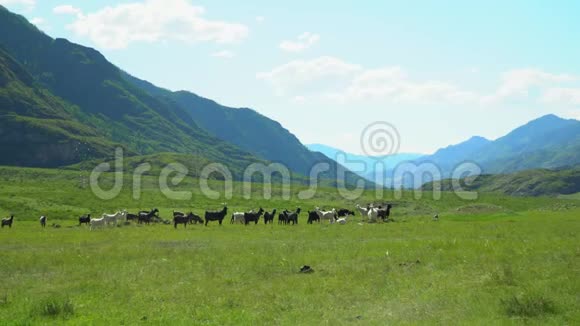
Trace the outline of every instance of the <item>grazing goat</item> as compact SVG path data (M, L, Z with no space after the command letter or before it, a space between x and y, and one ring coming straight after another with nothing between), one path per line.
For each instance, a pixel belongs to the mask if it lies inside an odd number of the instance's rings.
M390 218L390 212L392 208L392 206L391 204L387 204L387 207L384 209L380 207L379 206L378 217L380 217L384 223L390 221L389 216Z
M128 213L126 215L126 220L129 221L138 221L138 214L134 214Z
M203 224L204 222L202 218L198 215L192 212L189 213L190 219L190 224L199 224L197 223Z
M191 215L176 215L174 212L174 219L173 217L174 225L175 230L179 224L183 224L185 229L188 223L189 224L191 220Z
M227 206L224 206L221 211L206 211L205 214L205 226L207 226L208 222L211 221L219 221L219 225L222 225L223 220L227 214Z
M9 226L9 228L11 228L13 223L14 217L12 214L10 218L6 218L2 219L1 223L1 227L4 228L4 226Z
M46 227L47 217L45 216L41 216L39 220L40 222L41 227L44 228Z
M81 224L86 224L90 225L91 218L91 214L86 214L88 215L79 217L79 226L83 225Z
M173 211L173 217L180 216L185 216L186 214L182 212L179 212Z
M320 223L320 217L316 211L308 211L308 224L313 224L313 222L318 221L316 222Z
M276 209L274 209L271 213L267 212L264 213L264 220L265 224L272 223L273 223L276 212Z
M351 215L351 216L355 216L355 212L347 209L339 209L337 212L337 216L339 217L343 217Z
M112 224L116 226L117 225L119 221L123 223L126 219L126 210L122 210L124 211L118 211L114 214L103 214L101 217L105 219L105 223L108 225Z
M286 223L284 224L290 224L291 221L293 225L298 224L298 218L301 211L301 208L296 208L298 209L294 212L284 211L284 212L286 216Z
M380 208L378 208L370 207L367 214L369 222L373 222L377 221L378 215Z
M100 217L102 218L95 219L91 219L90 222L90 230L92 230L98 227L103 227L106 225L106 221L104 217Z
M230 221L230 224L238 223L243 224L245 223L245 221L244 217L245 213L243 212L234 212ZM252 210L251 212L253 212Z
M178 212L174 212L174 226L176 229L178 224L184 224L184 227L186 227L186 224L194 224L203 223L203 221L200 216L197 215L192 212L191 212L186 215L184 213Z
M288 211L287 210L283 210L285 211L280 212L278 218L278 224L286 224L287 222L287 215Z
M330 211L322 211L317 207L315 210L318 214L321 220L329 220L330 222L330 224L333 224L335 222L336 218L336 211L337 210L333 209Z
M256 225L258 222L260 217L263 213L264 212L263 208L260 207L257 213L254 213L253 211L246 213L244 213L244 219L245 225L247 225L251 222L253 221Z
M160 211L156 208L154 208L149 212L143 211L139 212L138 223L140 224L144 223L148 225L150 224L152 219L154 215Z
M383 222L388 221L390 215L390 211L393 205L389 204L388 203L387 208L382 208L382 206L377 207L379 208L370 207L368 214L369 221L372 222L377 221L379 217Z
M342 225L343 225L347 224L348 220L348 216L349 215L337 218L336 223Z
M361 216L363 219L368 217L368 212L370 209L370 207L368 205L366 208L361 206L357 204L356 207L357 211L358 210L361 215Z

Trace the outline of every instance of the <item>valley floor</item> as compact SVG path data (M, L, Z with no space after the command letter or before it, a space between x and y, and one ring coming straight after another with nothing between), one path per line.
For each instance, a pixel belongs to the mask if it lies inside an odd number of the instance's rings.
M389 224L303 225L285 227L276 225L195 226L176 230L169 226L130 226L93 231L80 227L41 230L37 223L25 222L0 231L0 275L0 320L5 324L67 323L72 325L87 324L135 324L141 322L157 324L333 324L437 323L452 324L477 323L481 324L531 321L561 325L578 323L580 319L579 293L580 251L578 236L580 228L579 210L560 212L526 212L507 217L482 216L479 221L443 220L436 222L419 218ZM315 271L309 274L298 274L301 265L310 265Z
M483 194L477 202L465 203L445 194L442 201L400 199L392 212L397 222L381 224L359 223L360 215L346 225L306 225L304 215L297 226L253 225L195 225L175 229L170 225L128 226L91 231L86 227L77 227L75 219L81 213L109 211L126 206L138 208L158 206L163 217L170 216L172 209L219 208L220 202L198 199L194 205L169 201L146 186L143 199L135 201L126 193L111 201L96 201L78 182L78 173L47 170L0 169L0 212L3 216L14 211L16 216L13 228L0 228L0 325L66 324L75 325L193 324L226 325L272 324L281 325L356 324L373 325L396 324L506 324L519 323L571 325L580 323L580 211L577 200L549 198L518 198ZM311 200L283 202L276 196L269 200L244 201L237 193L231 201L232 210L244 210L261 206L268 209L302 206L304 211L318 204L327 207L352 207L353 203L343 202L328 189ZM49 226L42 230L37 220L40 212L48 212ZM310 265L315 272L306 274L298 273L302 265ZM432 212L440 212L440 222L431 221ZM49 227L53 223L61 224L61 228Z

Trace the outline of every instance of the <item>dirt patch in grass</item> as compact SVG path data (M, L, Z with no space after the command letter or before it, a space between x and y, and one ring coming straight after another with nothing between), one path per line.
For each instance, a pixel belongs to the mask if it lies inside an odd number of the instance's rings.
M464 214L488 214L493 213L504 212L505 210L503 207L495 205L482 203L480 204L472 204L459 207L455 209L456 214L457 213Z

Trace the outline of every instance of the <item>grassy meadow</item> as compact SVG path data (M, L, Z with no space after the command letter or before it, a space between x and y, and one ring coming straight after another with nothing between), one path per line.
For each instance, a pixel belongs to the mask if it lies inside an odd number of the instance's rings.
M396 324L538 324L571 325L580 323L580 201L576 198L530 198L483 194L475 201L465 201L450 193L444 193L441 200L433 200L428 192L418 201L411 192L396 200L392 192L384 192L384 199L376 200L371 190L355 201L343 200L335 189L320 189L312 199L298 200L295 195L305 186L296 186L289 201L281 199L281 189L274 186L272 199L264 200L256 186L251 200L242 198L240 184L234 184L234 198L209 200L201 194L195 180L186 179L174 190L191 190L194 196L187 200L168 199L159 191L157 177L144 177L141 197L134 200L129 178L119 197L108 201L97 199L86 184L86 176L79 172L57 170L0 168L0 216L16 215L13 229L0 229L0 325L60 324L81 325L193 325L269 324L284 325L350 324L373 325ZM207 209L219 209L225 200L231 212L261 207L267 210L301 207L304 212L315 207L349 207L375 201L394 202L393 216L397 223L361 224L359 214L346 225L307 225L305 212L296 226L264 225L229 225L229 217L224 225L174 227L166 225L137 226L131 225L94 231L76 226L78 216L90 212L94 215L125 208L130 211L159 208L161 217L170 218L172 209L200 213ZM37 219L42 214L47 214L49 227L41 230ZM302 265L310 265L315 271L306 275L298 272ZM430 217L438 212L441 221L433 222ZM212 185L216 190L224 184L215 180Z

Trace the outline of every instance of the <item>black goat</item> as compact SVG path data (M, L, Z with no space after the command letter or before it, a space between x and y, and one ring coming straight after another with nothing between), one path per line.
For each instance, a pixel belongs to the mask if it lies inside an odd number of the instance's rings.
M174 224L174 228L177 228L178 223L179 224L183 224L184 225L184 229L191 221L191 213L188 215L187 216L182 214L181 215L177 214L177 216L174 211L174 219L173 217Z
M14 217L12 214L10 218L6 218L2 219L1 223L1 227L4 228L4 226L9 226L9 228L11 228L13 223Z
M275 208L272 212L272 213L265 212L264 214L264 218L265 224L272 223L273 223L276 212L276 210Z
M190 219L190 224L199 224L197 223L203 224L204 222L202 218L198 215L192 212L189 213Z
M41 216L39 220L40 222L41 227L44 228L46 227L47 217L43 215L44 216Z
M260 207L260 208L257 213L254 212L244 213L244 217L245 225L248 225L252 220L256 225L258 222L260 217L263 213L264 212L263 208Z
M389 221L390 213L392 207L391 203L390 205L389 203L385 209L379 207L379 209L377 213L377 216L381 218L384 221L382 222Z
M278 224L286 224L287 222L287 218L288 212L289 211L285 210L281 212L280 211L278 218Z
M178 212L174 211L173 212L173 217L180 216L185 216L186 214L182 212L176 211Z
M206 211L205 214L205 226L207 226L208 222L211 221L219 221L219 225L222 225L223 220L227 214L227 206L224 206L222 210L220 211Z
M320 218L319 214L315 211L308 211L308 224L313 224L313 222L318 221L316 222L320 223Z
M294 212L285 211L286 215L286 223L284 224L290 224L291 221L293 225L298 224L298 218L301 211L301 208L296 208L298 209Z
M157 208L153 208L150 212L143 211L139 212L138 223L140 224L144 223L148 225L151 223L153 217L159 212Z
M344 217L349 215L354 216L356 216L355 215L354 211L346 209L339 209L337 212L337 216L340 217Z
M126 217L127 221L138 221L139 216L136 214L127 213Z
M83 223L84 224L90 225L91 218L91 214L86 214L88 215L79 217L79 225L80 227Z

